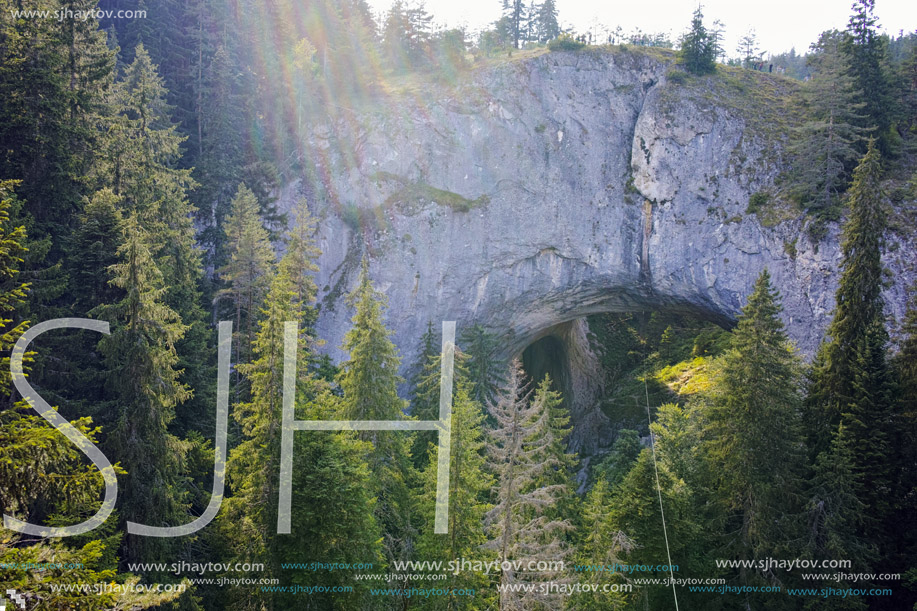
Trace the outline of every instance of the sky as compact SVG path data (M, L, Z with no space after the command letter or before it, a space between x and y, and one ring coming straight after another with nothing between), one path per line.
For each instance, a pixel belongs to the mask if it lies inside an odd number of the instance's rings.
M846 26L852 0L768 0L764 2L747 4L741 0L708 0L702 4L707 26L717 19L724 23L726 37L725 48L728 55L738 55L736 49L739 40L750 28L754 28L761 49L776 54L793 48L803 53L822 31L833 28L842 29ZM693 0L556 0L561 25L588 32L592 24L601 23L613 30L620 24L626 34L637 27L648 33L669 32L673 41L685 30L697 5ZM426 0L425 5L437 24L450 27L465 25L472 31L480 30L500 17L502 0ZM912 0L876 0L875 13L883 30L896 35L899 30L912 31L917 27L917 3ZM394 0L368 0L372 9L380 14L386 12Z

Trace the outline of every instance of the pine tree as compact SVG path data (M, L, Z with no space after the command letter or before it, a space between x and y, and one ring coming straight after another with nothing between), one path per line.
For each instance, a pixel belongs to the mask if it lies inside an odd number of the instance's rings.
M32 413L24 401L14 401L11 385L9 350L26 329L26 322L16 322L15 310L24 303L29 286L18 279L26 237L23 226L9 228L10 212L19 205L11 195L14 183L4 180L0 185L0 310L3 316L0 326L0 404L0 501L6 513L28 522L59 525L75 523L96 511L103 484L101 476L94 466L87 465L78 449L42 419ZM178 598L174 593L145 595L105 593L90 597L78 592L51 592L47 586L48 580L63 584L85 583L86 578L96 583L108 582L117 578L110 548L117 546L118 536L107 536L96 530L89 542L38 540L26 541L19 535L6 536L0 543L0 562L7 566L2 578L3 592L10 588L26 596L30 604L42 608L84 608L93 611L127 604L127 597L137 609L155 606ZM86 438L95 443L100 432L89 417L70 422ZM36 571L10 567L58 562L61 566L82 565L81 571L67 568ZM26 353L23 367L28 368L35 354ZM136 583L138 578L128 578L125 582ZM116 472L124 474L116 464Z
M414 376L411 382L412 391L410 399L411 417L420 420L439 420L440 387L442 357L440 348L434 335L432 322L428 322L428 327L421 340L422 349L419 361L421 367ZM422 471L434 454L429 453L430 444L436 442L436 432L418 431L415 435L412 452L415 467ZM468 356L457 350L454 359L454 375L468 378L467 364Z
M126 68L124 77L113 87L111 105L115 114L102 160L96 169L97 176L121 198L121 207L125 213L134 213L153 238L152 253L168 287L168 302L186 318L191 318L189 309L197 305L186 293L185 286L193 290L199 281L200 261L195 247L193 219L194 208L188 200L187 191L195 187L190 170L176 169L185 137L179 134L170 117L172 107L167 104L168 90L145 48L140 44L135 51L135 60Z
M555 0L544 0L537 8L535 29L537 38L540 42L545 43L558 37L561 32L558 20L558 13Z
M314 240L317 223L316 219L310 214L306 200L301 197L294 209L294 221L292 229L287 232L284 256L279 264L289 275L294 285L293 301L302 308L302 332L308 346L319 346L323 342L315 336L314 325L318 314L313 304L317 295L317 287L312 275L319 270L316 261L321 253Z
M364 459L370 449L367 443L344 434L308 431L295 433L290 535L274 536L277 540L274 550L274 556L287 562L312 562L318 559L325 563L377 563L381 558L379 542L383 537L375 518L374 479ZM348 593L315 593L305 596L301 593L278 596L275 606L280 609L299 608L304 605L319 609L341 609L369 608L378 603L378 597L367 597L367 583L361 587L346 571L308 572L301 571L292 576L291 583L307 586L346 586L353 589ZM311 379L297 400L297 419L324 420L335 418L338 412L337 397Z
M789 150L797 157L795 178L799 197L809 208L821 213L829 213L847 187L849 174L858 156L856 145L862 138L863 129L856 126L861 118L857 113L864 105L856 101L858 96L852 79L848 76L845 55L841 53L842 34L836 31L828 31L821 34L818 41L812 45L812 52L806 63L815 71L804 92L804 98L809 107L811 119L800 128L798 138Z
M185 444L167 430L175 414L175 408L190 396L189 390L179 381L180 371L175 368L179 360L174 346L186 330L178 315L164 303L166 290L162 284L162 275L154 263L147 242L150 238L132 214L125 222L123 240L118 252L121 262L111 268L113 284L126 294L118 303L100 306L93 313L113 322L112 334L100 342L108 370L109 389L119 411L117 423L107 443L108 449L128 471L119 488L121 513L124 520L155 526L173 525L186 523L181 467ZM171 547L171 539L127 536L122 549L122 562L129 563L164 557Z
M243 441L231 452L227 466L233 495L225 504L226 527L239 558L262 561L273 574L278 570L275 548L278 539L272 534L276 529L281 431L280 427L283 396L284 356L284 324L288 321L302 321L303 305L295 300L295 284L289 273L290 265L281 265L271 282L269 291L261 308L262 318L252 348L253 362L235 365L250 384L250 401L236 405L234 414L242 429ZM300 357L304 356L304 345L300 343Z
M894 89L887 58L888 47L887 38L879 33L876 18L873 13L876 0L855 0L842 48L848 59L850 72L863 105L863 113L866 119L863 126L874 130L872 134L877 140L877 146L882 155L889 156L895 153L897 137L894 125L895 102Z
M618 484L626 475L632 467L642 449L639 432L629 429L621 429L608 455L599 463L592 468L596 482L603 480L612 487Z
M93 308L102 303L112 303L118 295L118 290L109 283L108 269L119 261L116 251L122 236L122 216L118 207L120 200L110 189L104 189L97 192L87 201L72 237L71 254L68 261L69 274L71 282L68 295L72 296L74 313L84 315Z
M349 420L399 420L405 418L406 402L397 395L397 387L403 381L398 374L400 359L383 320L385 304L384 297L375 291L369 276L368 260L364 257L357 285L347 300L355 309L352 328L345 336L343 347L349 357L342 365L338 380L343 396L341 403L341 418ZM414 547L415 533L412 525L409 487L415 476L410 457L411 435L396 431L362 431L359 436L361 440L370 442L373 446L368 455L369 466L375 480L374 490L377 494L376 517L385 534L384 549L387 561L407 559Z
M848 443L854 458L853 471L861 476L860 498L867 507L866 524L868 528L881 530L891 511L895 462L897 452L892 444L895 434L895 415L891 374L887 359L888 335L883 321L875 321L866 331L866 336L856 354L853 384L854 400L841 411L841 424L849 435Z
M893 514L888 521L900 536L895 538L895 558L888 563L892 566L910 566L912 571L917 564L917 543L915 519L917 515L917 291L912 291L912 295L902 328L903 339L892 363L898 398L893 426L894 435L893 439L895 474L894 485Z
M723 44L725 37L725 26L719 19L715 19L709 31L710 40L713 48L713 56L714 62L721 61L725 61L725 55L726 53Z
M236 357L236 364L247 364L250 360L250 352L258 319L258 310L267 292L274 256L267 234L258 215L258 206L254 195L244 184L240 184L232 203L232 211L225 224L227 250L229 254L229 261L220 271L220 276L229 286L221 291L221 295L229 298L234 308ZM237 385L241 373L237 372Z
M805 552L818 559L844 558L861 567L871 567L876 557L876 545L862 536L866 506L858 499L858 491L861 484L857 475L853 470L854 457L849 444L849 436L842 423L834 437L828 450L819 454L814 465L814 473L810 492L808 538ZM868 608L861 597L851 596L839 601L815 600L808 603L806 609L832 609L836 608L856 610ZM848 582L839 583L833 580L813 583L811 587L832 587L843 588Z
M569 552L564 536L572 527L568 521L557 516L555 511L561 500L571 492L565 483L550 483L561 459L552 453L557 435L552 430L552 406L557 399L544 383L533 394L530 383L526 383L520 362L516 358L510 366L506 380L495 401L487 407L498 425L491 431L488 449L496 478L495 505L487 514L485 521L491 537L485 548L495 550L499 561L521 561L525 567L531 562L564 560ZM500 593L500 609L529 609L558 604L557 593L539 593L537 588L533 591L512 591L508 589ZM549 579L554 582L563 582L562 573L538 571L517 572L511 569L501 571L500 584L505 585Z
M198 163L195 170L201 184L197 197L199 202L206 202L208 213L208 226L202 237L208 249L209 261L218 265L225 262L226 254L221 247L219 229L224 228L244 163L244 138L237 126L249 116L240 91L243 85L238 57L233 57L227 45L217 41L213 41L217 46L207 60L200 49L198 61L208 63L198 69L199 73L196 84L196 139Z
M749 29L744 36L740 39L737 51L743 62L746 68L754 69L754 64L761 60L762 53L759 49L756 33L753 29Z
M45 3L32 0L15 3L4 3L4 18L0 23L0 96L4 101L0 117L0 139L5 145L0 159L0 176L18 178L25 211L35 220L32 240L63 237L84 192L83 176L95 158L98 148L98 125L104 112L102 104L112 76L114 54L107 48L103 34L97 31L95 19L44 19L12 16L11 10L74 9L90 8L90 0ZM37 261L42 267L56 263L63 253L59 239L55 239L46 261Z
M25 0L3 3L4 18L0 22L0 97L4 101L0 113L0 139L4 144L0 159L0 177L21 179L16 189L22 201L20 216L28 231L28 250L21 269L32 284L29 302L23 305L25 315L36 321L69 315L63 308L67 280L62 266L66 255L66 239L87 190L85 176L97 157L107 120L105 105L106 93L112 81L113 53L106 47L104 34L97 31L95 19L44 19L13 16L13 10L57 10L71 5L76 8L89 4L89 0L71 2ZM32 373L36 384L44 383L46 370L55 367L52 361L39 358ZM59 347L56 339L43 345L41 351L49 354Z
M901 102L903 107L901 124L902 132L907 133L908 129L912 132L917 128L917 45L913 45L911 49L910 55L900 63L899 71L899 75L903 90L902 92L903 98Z
M807 406L808 427L814 454L825 451L839 424L843 422L850 437L848 442L854 453L853 471L862 477L861 499L869 509L873 527L884 517L890 491L888 456L892 419L889 391L890 380L886 355L887 334L884 327L882 291L883 273L881 250L886 223L882 201L880 156L875 141L870 139L868 152L856 169L848 197L849 214L843 228L841 275L837 293L834 316L827 331L830 340L822 346L814 368Z
M600 477L586 496L582 510L584 534L576 555L576 560L579 565L590 566L597 570L587 573L587 583L597 585L596 591L584 591L574 596L571 600L570 609L589 611L614 611L624 608L625 598L624 593L603 591L604 584L621 584L622 580L619 573L611 575L618 570L616 565L624 564L626 555L634 549L634 542L623 532L614 528L609 515L609 507L612 501L611 493L608 481Z
M543 450L542 466L544 470L537 484L541 487L559 486L554 509L543 513L560 521L565 519L573 525L572 517L576 515L579 503L575 493L576 487L574 476L578 461L576 454L567 451L570 428L569 410L564 406L560 391L553 390L553 382L547 373L536 388L534 401L543 403L543 408L547 421L543 441L540 446Z
M449 480L449 518L447 534L434 534L433 525L438 469L435 444L431 444L428 453L433 459L429 460L421 477L423 483L417 503L423 517L422 529L417 551L424 560L448 562L481 557L480 547L486 540L483 524L485 514L490 508L487 500L494 478L486 471L486 463L482 407L471 398L469 382L464 374L457 373L454 382ZM423 609L478 609L484 596L467 597L450 595L446 597L430 597L419 606ZM444 587L472 589L483 594L488 584L488 577L472 571L451 572Z
M298 213L303 225L293 230L287 238L287 250L277 267L261 309L261 319L253 348L254 362L237 366L250 383L251 401L237 406L236 416L242 428L243 442L231 452L227 470L233 496L227 500L221 528L240 560L260 559L272 575L279 575L279 561L308 562L320 557L322 561L361 562L375 559L378 533L375 525L369 473L362 458L367 449L360 443L341 435L316 432L296 433L294 440L294 466L291 535L276 536L277 509L284 365L284 323L295 320L302 330L304 322L311 319L315 292L309 273L315 269L314 258L319 256L312 239L314 224L303 203ZM333 416L335 399L324 385L312 378L303 365L309 361L311 338L301 333L298 346L297 419L327 419ZM294 603L282 595L258 593L234 602L254 609L263 604L283 609ZM342 585L341 575L327 575L318 579L326 586ZM334 598L334 608L359 600L359 591L354 595ZM308 596L313 605L331 604L332 598L318 594ZM309 583L314 585L316 576L309 575Z
M465 353L469 355L468 366L470 374L470 380L473 384L473 399L482 405L489 405L494 401L496 391L502 382L504 363L496 356L499 345L496 337L487 331L479 324L475 324L461 332L460 340L465 349Z
M119 208L120 198L109 189L102 189L93 194L86 202L82 213L77 216L77 224L68 241L67 273L69 280L67 295L71 302L70 309L75 316L84 317L101 304L117 303L125 296L123 290L110 283L110 268L119 262L118 248L123 238L123 219ZM73 418L76 414L93 415L97 423L108 428L114 425L118 416L116 410L108 409L105 387L107 369L97 350L99 334L84 331L65 334L54 346L55 351L69 355L67 359L60 359L55 367L42 370L42 382L53 388L64 390L58 397L49 392L49 399L60 403L62 412Z
M168 92L150 55L142 45L137 46L132 63L125 70L124 76L111 90L110 109L113 114L94 174L97 186L110 188L118 198L118 206L125 215L134 214L145 230L150 233L149 247L166 289L163 301L179 315L188 329L176 345L180 368L185 371L184 380L198 390L187 405L187 418L181 418L177 424L183 430L201 427L207 435L211 434L213 395L210 391L213 377L212 342L201 300L202 266L195 240L193 217L195 211L186 193L195 186L190 170L177 168L184 139L171 120L172 107L167 104Z
M525 42L524 36L525 18L525 6L523 0L502 0L503 17L508 28L509 39L512 43L514 48L518 49L521 48L521 43Z
M835 314L827 332L831 341L823 346L822 365L816 373L815 391L824 396L829 404L821 406L829 428L819 431L831 435L842 411L854 398L855 362L871 325L883 318L881 249L887 219L881 201L881 170L879 154L872 139L869 152L862 160L854 173L854 181L848 193L848 216L843 229L841 277L836 298Z
M692 490L668 468L664 460L655 463L651 448L644 448L630 472L613 492L608 508L610 529L624 533L633 542L630 551L622 554L628 564L668 565L670 556L667 550L666 533L673 563L686 573L700 564L692 556L702 549L700 536L710 536L703 531L693 510L695 503ZM630 597L636 608L662 609L674 609L671 587L658 586L636 589ZM665 532L660 507L660 495L665 515ZM679 591L679 600L685 595Z
M772 288L766 269L759 277L731 337L730 346L714 382L711 400L705 411L706 423L703 451L709 465L719 465L713 484L716 496L726 511L726 532L736 532L734 543L727 545L727 554L743 561L791 551L795 525L802 510L804 448L799 419L801 404L801 370L797 357L791 352L780 316L779 294ZM749 584L754 576L742 568L738 575L743 584ZM774 576L763 574L769 580Z
M679 54L679 58L689 72L698 75L712 73L715 69L715 62L716 46L710 38L703 23L703 16L700 6L693 13L690 30L682 36Z
M893 368L899 400L898 419L895 429L900 432L895 447L905 449L905 456L913 454L913 449L917 448L917 386L917 287L914 287L901 331L903 336L899 351L893 359ZM917 485L917 469L912 468L917 462L906 458L897 464L906 467L901 479L911 482L905 488Z
M432 18L422 5L414 6L406 6L401 0L394 2L387 15L383 29L383 42L389 64L396 69L419 69L429 62L429 45L431 32L430 25Z

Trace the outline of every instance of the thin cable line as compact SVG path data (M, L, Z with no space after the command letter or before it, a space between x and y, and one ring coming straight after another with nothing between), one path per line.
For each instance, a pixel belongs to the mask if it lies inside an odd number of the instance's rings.
M678 605L677 594L674 581L674 576L665 520L661 493L661 489L656 458L654 438L652 429L649 430L656 483L664 536L670 574L670 578L674 597L676 611L679 609ZM648 422L651 427L651 420L647 381L645 372L644 377L644 382Z

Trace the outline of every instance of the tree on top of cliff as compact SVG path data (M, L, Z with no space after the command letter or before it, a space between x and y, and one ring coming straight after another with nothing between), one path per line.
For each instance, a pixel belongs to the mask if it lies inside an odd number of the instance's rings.
M896 149L897 135L895 128L896 100L894 93L894 83L888 60L888 37L879 33L876 18L873 13L876 0L857 0L853 6L853 13L849 20L845 39L842 48L848 59L850 74L854 81L864 106L863 112L865 119L863 126L874 129L879 151L887 157Z
M558 15L555 0L545 0L537 9L535 17L535 30L539 41L543 43L547 42L556 38L560 35L561 31L558 21Z
M803 90L804 99L810 110L810 119L797 130L799 136L789 148L798 161L794 164L797 196L809 209L819 214L833 213L840 197L847 187L850 174L859 157L857 144L864 139L863 128L857 126L863 118L860 112L864 105L857 102L859 96L853 80L848 74L848 62L841 50L843 35L834 29L821 34L817 42L811 46L812 53L807 56L807 65L813 69L813 75Z
M689 72L700 75L714 72L715 66L716 42L711 38L703 24L703 16L701 7L697 7L693 15L690 30L682 36L679 54L679 58Z

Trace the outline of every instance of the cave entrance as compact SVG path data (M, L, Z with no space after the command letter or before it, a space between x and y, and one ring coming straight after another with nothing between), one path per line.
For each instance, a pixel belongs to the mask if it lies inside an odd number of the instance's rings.
M604 454L616 440L618 431L625 429L637 431L643 436L648 435L647 400L652 411L664 403L685 401L705 383L708 360L724 352L728 338L727 327L704 312L693 310L659 309L624 312L603 312L553 325L534 335L517 354L525 372L536 385L550 374L553 389L560 392L571 419L570 449L584 457Z
M572 397L571 390L569 361L567 355L567 351L562 341L553 335L549 335L536 341L523 350L521 359L524 370L536 386L544 379L545 375L549 375L551 379L552 389L560 392L563 398L563 406L569 408Z

